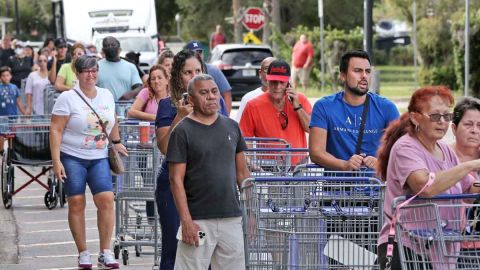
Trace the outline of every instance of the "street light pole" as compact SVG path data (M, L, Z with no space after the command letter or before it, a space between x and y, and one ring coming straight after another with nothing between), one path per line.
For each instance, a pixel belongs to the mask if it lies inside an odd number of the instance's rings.
M181 34L181 29L180 25L181 19L182 19L180 14L178 12L175 16L176 25L177 29L177 37L180 38Z
M465 0L465 27L464 40L465 44L464 63L464 92L464 96L468 96L469 86L469 71L470 49L469 43L470 27L470 23L469 12L470 0Z
M318 13L320 21L320 43L321 51L320 49L321 57L320 61L321 67L321 91L324 92L325 90L325 71L324 50L324 35L323 6L323 0L318 0Z
M15 21L16 29L16 34L17 40L20 34L20 22L19 15L18 4L18 0L15 0L14 4L15 12L15 17L16 23Z

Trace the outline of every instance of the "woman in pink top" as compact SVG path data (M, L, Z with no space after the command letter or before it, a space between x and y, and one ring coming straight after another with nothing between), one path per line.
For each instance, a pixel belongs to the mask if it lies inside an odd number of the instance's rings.
M433 86L419 89L413 93L408 108L408 112L404 113L399 120L391 123L385 132L378 154L377 171L381 179L386 179L386 188L384 208L385 221L380 233L378 243L378 252L380 269L384 269L387 261L386 253L389 231L392 219L392 202L395 197L411 194L416 194L426 185L430 173L434 173L435 177L433 184L428 187L419 195L425 197L430 197L440 194L478 193L480 189L472 184L476 181L469 173L480 169L480 158L460 163L455 154L447 144L441 140L445 135L453 115L450 110L454 103L454 99L449 89L442 86ZM413 244L407 239L395 239L391 269L401 269L396 241L402 241L406 256L414 260L419 256ZM456 269L456 259L434 257L432 249L428 255L434 269ZM458 216L460 210L446 208L440 211L441 220L449 220L449 217ZM451 244L446 249L452 252L459 252L460 246ZM414 224L414 226L421 226L421 224Z
M157 64L151 67L149 71L149 76L147 80L147 87L141 90L137 96L132 106L128 112L128 117L146 121L155 121L159 101L166 97L170 95L169 86L169 72L162 66Z
M455 142L450 146L455 152L461 163L480 158L480 100L472 97L465 97L455 105L451 128L455 137ZM480 242L469 241L462 243L461 248L462 246L461 256L480 256ZM471 259L463 258L459 260L459 268L469 265L476 265L477 259ZM475 213L480 210L477 208L466 209L466 218L473 221ZM476 232L477 234L480 229L480 223L471 224L470 233ZM472 175L478 179L477 173Z

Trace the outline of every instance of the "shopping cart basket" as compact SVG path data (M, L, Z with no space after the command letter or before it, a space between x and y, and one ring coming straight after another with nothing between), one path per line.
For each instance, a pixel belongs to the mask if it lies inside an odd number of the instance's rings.
M0 134L8 140L8 149L4 154L2 160L2 175L1 173L3 203L6 209L12 207L12 197L32 183L36 182L47 190L44 199L45 204L48 209L54 209L59 201L62 208L65 202L65 196L63 190L63 185L61 181L57 181L52 171L52 164L49 145L49 139L50 115L38 115L34 116L8 116L0 117ZM15 190L15 167L31 178L24 184ZM26 169L27 165L29 167L40 167L41 171L34 176L32 170ZM42 175L47 175L47 185L39 180Z
M116 239L114 243L114 254L117 259L121 252L124 265L128 265L129 255L128 247L135 247L136 256L143 254L153 254L156 263L158 254L157 250L159 233L158 217L155 205L154 189L155 177L153 154L154 147L157 147L152 142L154 135L154 123L144 122L136 120L126 119L119 124L120 137L122 142L126 147L128 151L128 156L124 158L125 171L123 175L117 176L116 191ZM146 216L146 204L153 208L153 216ZM153 251L148 252L142 247L153 247Z
M383 185L378 179L365 177L257 177L243 182L241 199L243 203L246 264L248 269L378 269L375 265L379 223L383 204Z
M480 204L473 201L480 199L480 194L460 194L458 195L439 195L432 198L416 198L408 204L400 207L395 213L395 210L399 204L406 200L405 196L395 198L392 205L393 210L397 217L397 221L395 225L397 247L399 252L402 269L480 269L480 232L477 227L480 216L478 211ZM465 214L473 209L477 212L473 215Z

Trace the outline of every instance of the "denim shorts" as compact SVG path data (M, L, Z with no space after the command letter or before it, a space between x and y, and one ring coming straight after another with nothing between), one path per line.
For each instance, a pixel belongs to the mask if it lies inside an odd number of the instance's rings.
M67 196L71 196L85 194L86 186L87 183L93 195L102 192L109 191L113 191L112 182L112 177L109 165L108 158L97 159L89 160L76 157L60 152L60 158L65 170L67 177L64 182L65 192Z

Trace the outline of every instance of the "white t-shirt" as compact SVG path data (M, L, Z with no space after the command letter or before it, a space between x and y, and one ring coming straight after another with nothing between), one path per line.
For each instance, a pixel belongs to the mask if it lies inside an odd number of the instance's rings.
M262 87L260 87L247 93L242 97L238 112L235 118L236 122L240 122L243 111L244 110L247 103L251 100L255 98L264 93L262 89Z
M107 145L108 147L108 140L102 131L102 129L97 117L88 105L78 96L76 92L73 90L63 92L58 98L52 110L52 114L63 116L70 116L63 133L60 151L76 157L89 160L108 157ZM97 94L95 98L91 99L85 96L81 90L76 86L75 88L90 104L100 116L105 124L109 135L115 123L115 105L113 97L109 90L97 87Z
M32 94L32 106L34 115L41 115L45 114L44 109L44 91L47 85L51 84L48 79L48 76L44 78L41 77L39 72L31 72L28 77L26 82L25 89L25 94Z

